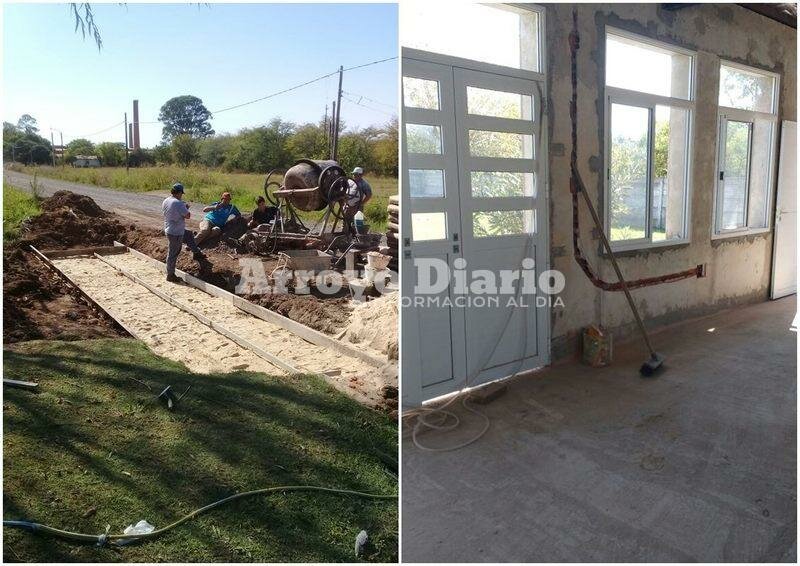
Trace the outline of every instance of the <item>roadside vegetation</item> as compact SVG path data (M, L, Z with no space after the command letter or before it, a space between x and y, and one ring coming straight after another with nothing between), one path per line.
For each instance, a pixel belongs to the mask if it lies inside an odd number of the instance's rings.
M17 239L19 236L21 224L26 218L37 215L41 212L38 199L35 195L31 195L4 183L3 186L3 239L7 242Z
M217 375L190 374L182 365L153 355L142 343L131 339L104 339L73 342L37 341L23 343L4 351L4 378L38 381L39 393L7 388L4 393L3 484L4 519L29 520L75 531L100 534L109 526L113 534L143 519L160 528L199 507L238 492L280 485L318 485L385 494L397 493L396 424L389 416L363 407L314 376L275 377L246 372ZM329 494L297 492L239 500L195 518L153 541L119 549L74 543L4 528L4 560L35 562L326 562L355 561L354 542L359 531L366 530L370 540L363 560L397 562L397 501L360 499ZM179 394L192 387L171 413L155 397L168 384Z
M209 203L219 200L220 194L225 191L232 193L234 204L244 213L252 212L255 207L255 197L264 194L263 187L266 175L251 173L231 173L199 166L180 166L176 165L132 168L128 171L123 167L84 168L39 166L26 166L15 164L8 167L14 171L78 183L135 192L157 191L167 196L171 184L181 182L186 190L185 199L196 202ZM383 232L388 218L387 208L389 196L398 193L397 177L377 177L366 175L373 190L373 199L366 205L365 216L372 232ZM322 212L301 213L304 220L315 221L322 216ZM277 180L283 179L279 174Z

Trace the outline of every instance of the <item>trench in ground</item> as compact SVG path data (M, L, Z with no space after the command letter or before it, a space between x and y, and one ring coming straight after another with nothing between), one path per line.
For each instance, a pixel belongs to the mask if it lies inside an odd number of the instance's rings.
M193 372L224 372L236 370L257 371L279 375L285 372L252 352L213 330L189 314L159 297L97 258L78 257L52 260L54 264L65 273L103 308L142 339L155 353L183 363ZM156 266L129 253L105 256L106 261L138 277L147 284L166 294L303 372L325 374L337 388L360 400L373 403L381 399L380 392L385 380L382 371L356 358L310 343L284 328L241 311L226 300L189 286L167 283L162 272Z

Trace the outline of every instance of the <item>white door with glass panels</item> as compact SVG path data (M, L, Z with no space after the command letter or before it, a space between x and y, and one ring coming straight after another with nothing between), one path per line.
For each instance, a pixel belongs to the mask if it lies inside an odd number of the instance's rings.
M447 64L448 58L436 55L436 62L405 56L402 62L403 82L402 183L403 265L401 271L404 298L401 361L403 404L411 407L431 398L545 365L548 358L549 308L536 308L535 292L515 296L516 282L500 295L473 280L473 276L501 285L501 271L516 271L529 266L530 280L538 286L538 275L547 268L547 214L543 162L546 154L542 131L541 85L538 81L481 70L481 64ZM432 258L466 274L470 290L464 295L452 276L434 298L417 292L425 281L436 279L422 263Z
M775 231L773 247L773 258L771 298L775 299L796 293L797 281L797 123L792 121L783 121L782 126L775 217Z

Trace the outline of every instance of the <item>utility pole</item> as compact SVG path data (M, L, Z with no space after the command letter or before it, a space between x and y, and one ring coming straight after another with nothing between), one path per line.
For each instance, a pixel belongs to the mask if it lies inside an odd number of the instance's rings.
M55 155L55 150L53 134L53 130L52 129L50 130L51 136L51 142L52 160L52 164L55 169L56 158Z
M65 159L65 150L63 140L63 131L59 131L60 135L61 155L61 164L62 168L64 167Z
M338 143L340 120L343 72L343 66L340 66L339 73L339 79L337 101L334 131L332 159L336 162L338 153Z
M328 144L328 148L329 150L330 142L329 136L328 115L328 106L326 103L325 110L325 112L323 124L324 131L325 129L326 143Z
M128 129L127 112L124 112L124 123L125 145L125 152L126 168L126 172L129 172L129 142L128 133L129 133Z
M329 159L333 159L334 147L334 133L333 131L336 114L336 101L332 101L332 110L331 121L328 126L328 153Z

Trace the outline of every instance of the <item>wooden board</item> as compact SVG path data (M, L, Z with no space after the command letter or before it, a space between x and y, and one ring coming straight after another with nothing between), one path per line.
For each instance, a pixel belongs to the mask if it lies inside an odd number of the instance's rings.
M34 391L38 390L38 383L9 379L3 378L3 385L6 386L24 389Z
M220 324L182 303L170 295L159 290L128 271L105 260L101 255L95 254L96 258L113 268L160 298L196 318L197 320L241 346L252 351L267 361L291 374L310 373L315 372L302 371L287 363L278 357L264 350Z
M125 253L125 250L120 250L118 246L102 246L104 247L83 248L79 248L64 250L41 250L40 253L51 259L59 259L78 256L91 256L96 253L107 254L112 254Z
M90 307L103 314L116 323L116 324L130 335L136 338L139 338L133 331L114 317L111 313L107 311L96 302L62 271L50 261L51 260L31 244L29 247L39 259L61 279L69 286L75 289L87 303Z
M214 296L226 299L236 307L256 317L284 328L303 339L311 343L319 346L333 349L351 357L355 357L375 367L383 367L387 362L375 356L319 332L288 318L211 284L180 270L176 269L176 275L190 285ZM128 250L132 254L157 266L162 272L166 273L166 267L164 263L138 251L115 242L115 244Z

